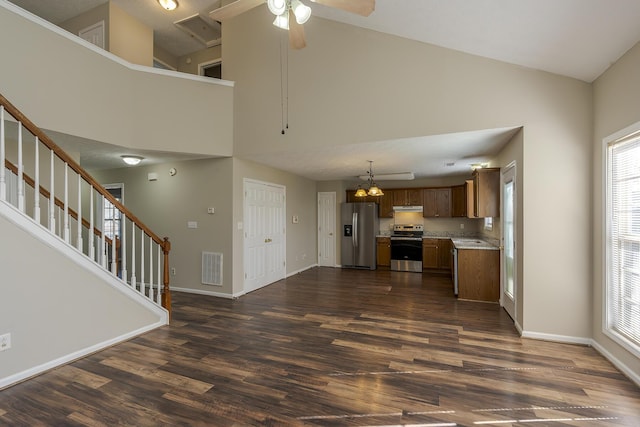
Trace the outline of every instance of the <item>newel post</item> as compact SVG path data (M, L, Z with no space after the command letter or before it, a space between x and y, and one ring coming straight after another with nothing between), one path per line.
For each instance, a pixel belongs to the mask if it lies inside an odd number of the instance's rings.
M168 237L165 237L162 247L164 258L163 285L163 289L161 303L164 308L169 312L169 318L171 318L171 295L169 285L169 253L171 249L171 244L169 241Z

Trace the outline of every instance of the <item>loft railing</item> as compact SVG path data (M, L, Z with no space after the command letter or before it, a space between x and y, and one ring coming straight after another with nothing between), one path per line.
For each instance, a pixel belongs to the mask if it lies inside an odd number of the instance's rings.
M168 238L160 238L143 223L107 190L92 177L74 160L4 97L0 94L0 202L7 202L87 257L142 295L171 312L171 297L169 285L169 254L171 246Z

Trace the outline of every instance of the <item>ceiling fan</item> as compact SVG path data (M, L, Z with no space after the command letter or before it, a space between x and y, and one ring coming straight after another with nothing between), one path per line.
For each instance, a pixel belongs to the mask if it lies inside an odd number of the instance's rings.
M306 45L304 31L302 26L309 18L311 14L311 8L307 6L299 0L237 0L210 12L209 15L212 19L220 22L232 18L258 6L266 2L270 11L276 16L273 24L278 27L289 31L289 37L290 47L294 49L303 49ZM313 2L363 16L369 16L373 11L375 7L375 0L310 0Z

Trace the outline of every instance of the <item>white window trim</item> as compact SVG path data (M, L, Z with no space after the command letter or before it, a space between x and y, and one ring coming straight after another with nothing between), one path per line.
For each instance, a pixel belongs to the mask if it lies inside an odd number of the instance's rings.
M605 138L602 145L603 188L602 193L603 198L602 211L602 215L603 237L604 247L602 263L602 308L603 312L602 321L602 332L618 344L640 359L640 346L637 346L621 335L608 327L609 311L608 302L609 277L607 268L609 265L610 259L609 242L609 226L608 207L610 202L609 181L609 165L608 147L610 143L640 132L640 121L639 121Z

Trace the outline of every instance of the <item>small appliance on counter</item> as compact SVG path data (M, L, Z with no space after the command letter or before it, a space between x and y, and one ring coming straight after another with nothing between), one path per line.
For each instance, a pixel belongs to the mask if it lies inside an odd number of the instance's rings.
M391 250L391 254L390 269L393 271L422 272L422 242L424 226L420 224L395 224L390 238Z

